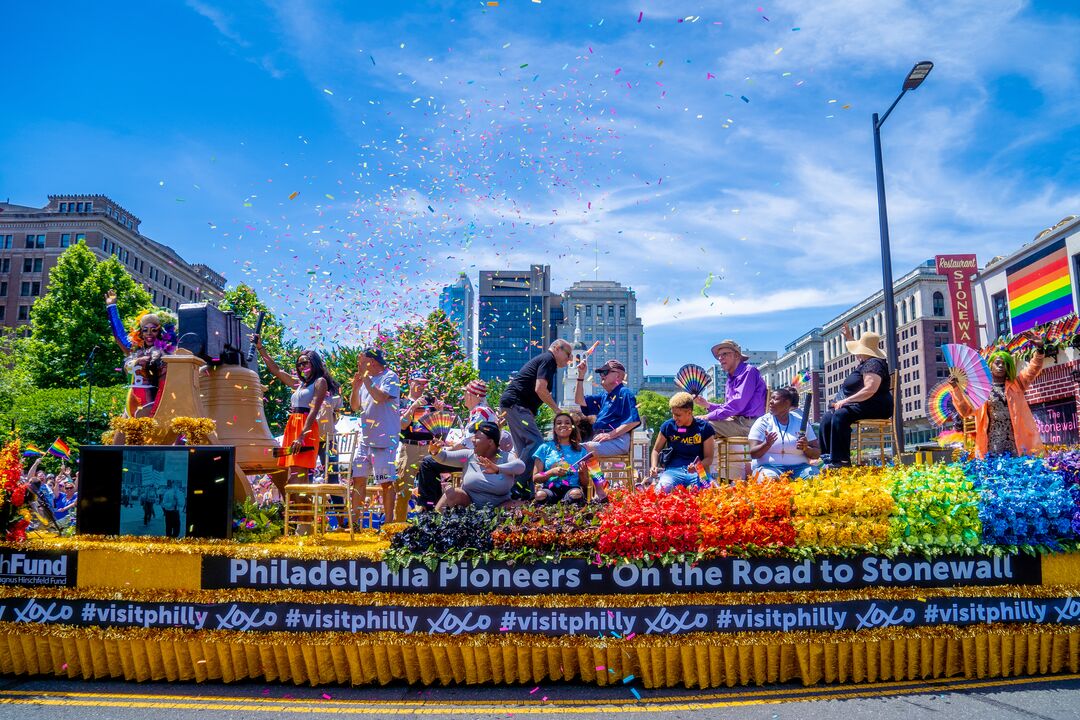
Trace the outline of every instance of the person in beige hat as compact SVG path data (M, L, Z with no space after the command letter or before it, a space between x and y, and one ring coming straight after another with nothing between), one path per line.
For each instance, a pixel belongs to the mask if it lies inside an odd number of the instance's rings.
M767 391L766 385L757 368L747 363L748 357L743 353L739 344L732 339L726 339L712 346L712 353L727 375L725 386L724 403L711 403L698 395L695 399L696 404L707 409L707 413L697 418L710 422L718 437L739 437L747 435L755 420L765 414Z
M890 388L890 375L884 352L880 348L882 338L875 332L864 332L857 341L849 326L845 322L842 328L847 350L856 357L858 364L844 381L838 394L821 420L820 438L823 456L828 455L829 467L840 467L850 465L851 426L861 419L886 419L891 417L893 412L893 400Z

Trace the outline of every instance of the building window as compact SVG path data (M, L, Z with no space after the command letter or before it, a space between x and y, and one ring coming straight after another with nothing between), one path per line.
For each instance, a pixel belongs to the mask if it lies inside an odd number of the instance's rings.
M9 272L10 268L10 258L0 259L0 272L5 272L3 273Z
M85 212L90 213L93 211L93 203L92 201L90 202L86 202L85 205Z
M86 240L86 234L84 233L77 233L75 237L76 242L85 242Z
M0 235L0 249L11 249L12 247L13 235Z
M2 305L0 305L0 321L1 321L5 320L6 310L6 306Z
M0 297L7 297L8 283L5 281L0 281ZM4 307L1 304L0 307Z
M22 282L20 288L20 297L28 297L30 294L30 282Z
M995 322L995 331L997 337L1003 337L1011 333L1011 321L1008 304L1007 293L1004 291L993 295L992 300L993 310Z
M40 272L42 271L43 263L43 258L24 258L23 273Z
M70 234L65 233L60 235L60 247L65 248L70 247L70 238L71 238Z
M945 303L943 294L940 292L934 292L932 297L933 307L933 315L936 317L945 317Z
M67 203L63 202L59 204L59 212L64 213L68 212L67 211Z
M25 305L20 305L18 311L18 321L27 321L29 318L29 306Z
M31 296L36 297L40 295L41 288L41 284L38 280L31 283Z

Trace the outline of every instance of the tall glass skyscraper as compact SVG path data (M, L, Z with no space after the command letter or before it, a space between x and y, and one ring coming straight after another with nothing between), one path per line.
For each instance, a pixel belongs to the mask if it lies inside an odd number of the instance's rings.
M533 265L527 270L484 270L480 272L478 362L480 377L485 380L499 379L506 380L531 358L543 351L555 339L563 310L550 290L550 267L546 265Z
M443 288L440 295L439 304L440 309L447 315L458 331L461 349L470 363L475 362L473 353L474 345L474 288L466 272L461 272L456 282Z

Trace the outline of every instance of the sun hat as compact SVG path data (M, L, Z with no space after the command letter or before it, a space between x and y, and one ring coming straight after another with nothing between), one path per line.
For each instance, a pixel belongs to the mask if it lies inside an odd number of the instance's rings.
M718 360L720 350L725 349L730 349L737 353L743 361L748 360L749 356L742 352L741 347L737 342L731 339L725 339L713 346L711 350L712 355Z
M857 355L867 355L881 359L885 359L886 355L880 348L881 341L880 334L873 332L864 332L857 340L851 341L846 341L845 345L849 353Z

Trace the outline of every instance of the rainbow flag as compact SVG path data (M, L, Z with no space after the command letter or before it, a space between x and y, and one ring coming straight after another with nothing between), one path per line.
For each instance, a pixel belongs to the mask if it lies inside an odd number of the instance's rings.
M1064 237L1009 267L1006 272L1012 333L1017 334L1068 315L1074 311L1067 250Z
M584 463L594 487L601 488L607 486L607 481L601 468L600 461L596 454L591 453L584 458Z
M695 460L687 466L687 470L697 474L699 484L706 487L709 483L709 476L701 460Z
M793 387L800 391L807 387L809 387L811 382L811 375L809 370L801 370L795 374L792 383Z
M27 457L37 457L43 455L43 451L42 451L35 446L31 444L27 444L23 452L22 451L22 456Z
M58 437L50 447L47 452L56 457L63 459L70 460L70 447L62 438Z

